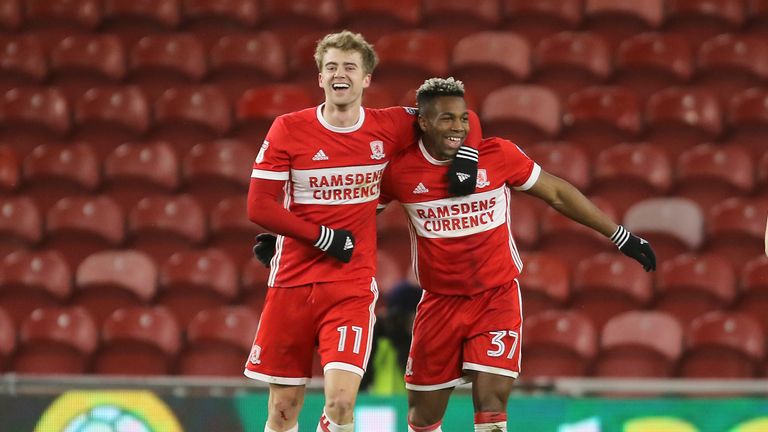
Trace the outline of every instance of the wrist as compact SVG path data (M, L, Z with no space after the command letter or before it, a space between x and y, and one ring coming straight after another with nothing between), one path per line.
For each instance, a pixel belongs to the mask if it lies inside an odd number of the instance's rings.
M319 233L317 238L313 245L317 248L323 251L327 251L332 244L333 236L333 230L324 226L320 225L319 229Z
M620 249L626 244L630 237L630 232L623 227L622 225L618 225L616 231L610 236L610 240Z

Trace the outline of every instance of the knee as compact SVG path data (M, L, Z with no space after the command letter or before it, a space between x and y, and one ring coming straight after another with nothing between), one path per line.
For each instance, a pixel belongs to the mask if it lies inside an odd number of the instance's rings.
M355 401L354 397L342 395L334 395L326 399L325 407L325 412L331 421L338 424L346 424L352 420Z
M507 394L498 393L494 393L481 394L477 399L476 404L476 412L506 412L506 408L508 396Z
M301 398L295 395L280 395L275 397L270 398L269 410L270 418L277 425L283 425L292 424L298 417L299 412L301 408L302 402Z
M434 425L442 421L442 416L436 412L431 412L428 410L420 409L413 406L409 408L408 419L409 424L413 426L420 427L425 427Z

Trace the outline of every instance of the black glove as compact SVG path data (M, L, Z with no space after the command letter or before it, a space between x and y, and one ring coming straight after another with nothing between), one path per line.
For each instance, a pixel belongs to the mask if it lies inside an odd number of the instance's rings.
M260 233L255 238L256 242L253 248L253 252L255 256L265 267L269 268L271 260L275 253L276 247L276 237L274 234L266 233Z
M619 249L625 255L638 261L643 267L646 272L656 270L656 259L654 251L646 240L634 235L624 228L620 224L610 239Z
M448 190L451 195L458 196L464 196L474 193L477 179L478 161L478 157L479 153L476 149L462 145L455 156L448 171Z
M347 264L351 259L352 254L354 250L355 242L354 238L351 232L339 229L335 230L321 225L320 230L320 236L313 245L327 254Z

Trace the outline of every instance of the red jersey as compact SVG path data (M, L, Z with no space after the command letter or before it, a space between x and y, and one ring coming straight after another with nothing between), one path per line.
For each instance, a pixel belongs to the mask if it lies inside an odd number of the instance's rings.
M428 153L422 142L408 149L393 160L385 173L382 185L382 205L391 200L400 201L408 216L411 235L413 268L421 287L430 292L445 295L472 295L510 282L522 271L522 263L511 232L512 217L509 213L510 192L508 186L518 190L526 190L533 186L542 170L512 142L499 138L488 138L480 142L476 193L462 197L452 197L448 194L446 178L449 161L438 161Z

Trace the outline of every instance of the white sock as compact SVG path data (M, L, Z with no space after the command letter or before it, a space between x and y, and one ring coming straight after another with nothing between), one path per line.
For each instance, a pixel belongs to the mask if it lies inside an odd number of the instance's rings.
M474 424L474 432L507 432L507 427L506 422L500 422L496 423L492 423Z
M295 426L285 432L297 432L299 431L298 426L298 421L297 424ZM265 427L264 432L276 432L265 424Z
M349 423L344 425L339 425L330 420L324 411L320 419L316 432L354 432L354 422Z
M507 414L502 412L480 412L475 414L474 421L474 432L507 432Z
M409 422L408 428L408 432L442 432L441 425L441 423L436 425L436 428L432 429L428 428L435 426L422 427L418 427L412 426Z

